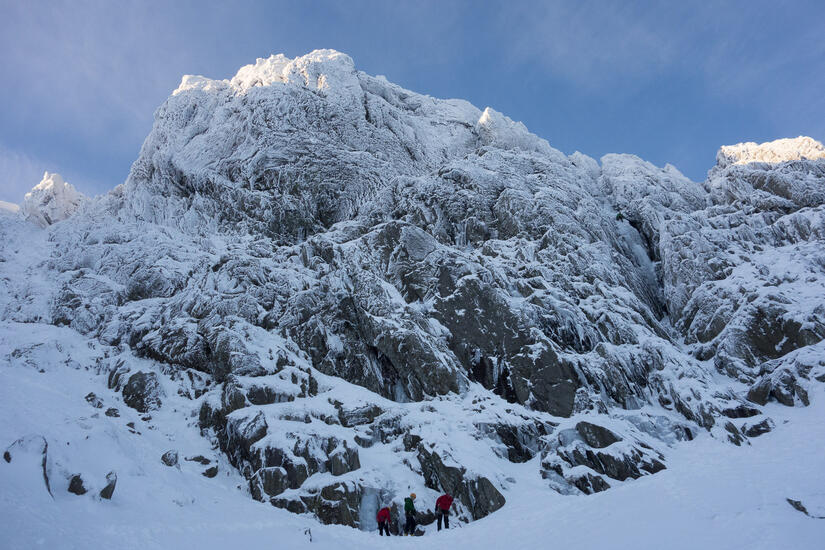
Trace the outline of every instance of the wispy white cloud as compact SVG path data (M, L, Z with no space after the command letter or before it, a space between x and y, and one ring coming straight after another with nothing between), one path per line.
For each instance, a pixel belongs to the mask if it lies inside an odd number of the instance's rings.
M0 64L0 70L10 86L5 92L13 98L26 94L27 104L38 104L38 112L22 111L16 114L18 120L50 118L56 125L66 124L82 137L105 137L115 143L138 124L144 130L154 110L165 95L160 90L172 89L181 76L176 65L184 64L188 49L178 41L170 20L158 17L152 12L157 5L151 2L80 2L51 2L47 4L22 2L9 5L4 8L5 22L0 24L0 48L4 52Z
M607 93L632 93L634 89L653 84L660 78L680 77L697 83L703 89L729 102L747 104L782 132L798 127L825 132L825 93L825 42L823 38L822 7L813 2L727 2L711 4L692 2L642 3L629 1L581 0L577 2L553 1L536 3L515 2L500 10L500 41L507 46L514 58L539 70L549 71L555 78L568 82L595 96ZM513 40L504 40L507 35L515 36Z
M22 153L9 150L0 146L0 200L17 204L22 202L24 195L41 180L43 174L47 167L45 163Z
M595 89L618 78L636 78L650 76L675 62L684 48L688 31L684 25L674 25L675 20L691 16L686 10L677 6L666 10L657 10L629 2L590 1L584 0L577 2L554 1L537 3L516 3L501 10L502 32L513 36L512 41L502 40L517 58L530 61L540 70L551 70L558 78L570 80L580 86Z

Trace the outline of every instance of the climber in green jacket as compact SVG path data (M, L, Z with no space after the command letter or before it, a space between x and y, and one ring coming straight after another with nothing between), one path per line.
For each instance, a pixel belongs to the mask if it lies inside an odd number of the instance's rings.
M416 497L416 493L411 493L409 497L405 498L404 509L405 510L406 522L404 528L404 535L409 536L414 534L416 526L416 519L417 511L415 510L414 501Z

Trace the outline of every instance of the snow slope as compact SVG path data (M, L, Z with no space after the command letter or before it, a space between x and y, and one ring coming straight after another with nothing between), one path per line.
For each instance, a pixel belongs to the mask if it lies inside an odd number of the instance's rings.
M39 348L35 364L9 363L7 358L0 367L0 385L3 389L1 439L9 442L24 434L43 434L49 439L53 469L83 470L96 473L87 483L97 489L109 468L118 470L118 483L112 500L69 494L59 483L52 483L53 498L47 493L39 470L25 470L24 465L0 463L2 538L4 548L112 548L134 549L256 547L321 548L383 548L388 544L373 533L319 523L250 499L244 490L245 480L199 435L190 401L180 399L171 410L144 423L86 364L92 364L101 351L69 329L44 327L33 333L30 326L5 323L0 357L7 357L10 337ZM812 515L825 515L825 474L820 464L825 445L823 394L821 387L807 409L771 405L768 412L782 427L741 449L707 436L680 444L670 453L667 471L593 496L563 496L544 489L534 464L512 465L502 472L509 478L507 507L487 518L440 533L431 532L424 538L393 539L392 546L416 547L435 544L458 548L543 548L547 546L587 549L616 548L731 549L819 548L825 534L825 521L807 517L790 506L786 499L800 500ZM222 471L214 480L201 476L201 465L182 458L199 453L218 462ZM111 419L83 399L91 389L104 401L104 407L117 407L122 416ZM181 468L163 466L158 457L172 447L181 453ZM133 421L142 435L131 434L125 423ZM70 365L60 364L68 355Z

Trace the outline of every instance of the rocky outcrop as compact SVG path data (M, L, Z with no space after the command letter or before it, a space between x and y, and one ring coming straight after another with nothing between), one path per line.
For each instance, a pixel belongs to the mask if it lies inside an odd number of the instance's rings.
M139 412L144 413L159 409L162 404L161 398L164 394L156 373L140 371L131 375L124 386L122 391L124 403Z
M547 480L551 486L563 492L573 492L580 491L586 494L602 491L610 487L605 478L621 481L638 478L644 475L653 474L664 469L664 456L639 439L633 442L623 441L611 431L594 423L582 421L573 428L560 430L548 444L542 456L541 469L542 477ZM586 467L585 472L580 468ZM571 486L576 489L565 488Z
M586 444L592 447L601 449L609 446L614 443L621 441L621 438L608 429L593 423L583 421L576 424L575 428Z
M507 500L486 477L472 477L468 475L466 468L445 464L438 452L428 450L426 445L422 442L417 445L417 457L420 464L425 484L429 488L437 491L449 493L462 504L469 513L472 520L480 519L501 508Z

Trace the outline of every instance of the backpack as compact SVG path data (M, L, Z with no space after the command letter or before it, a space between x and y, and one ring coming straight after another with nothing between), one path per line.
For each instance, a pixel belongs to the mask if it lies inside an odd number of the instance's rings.
M410 513L415 513L414 503L410 497L406 497L404 506L405 512Z

